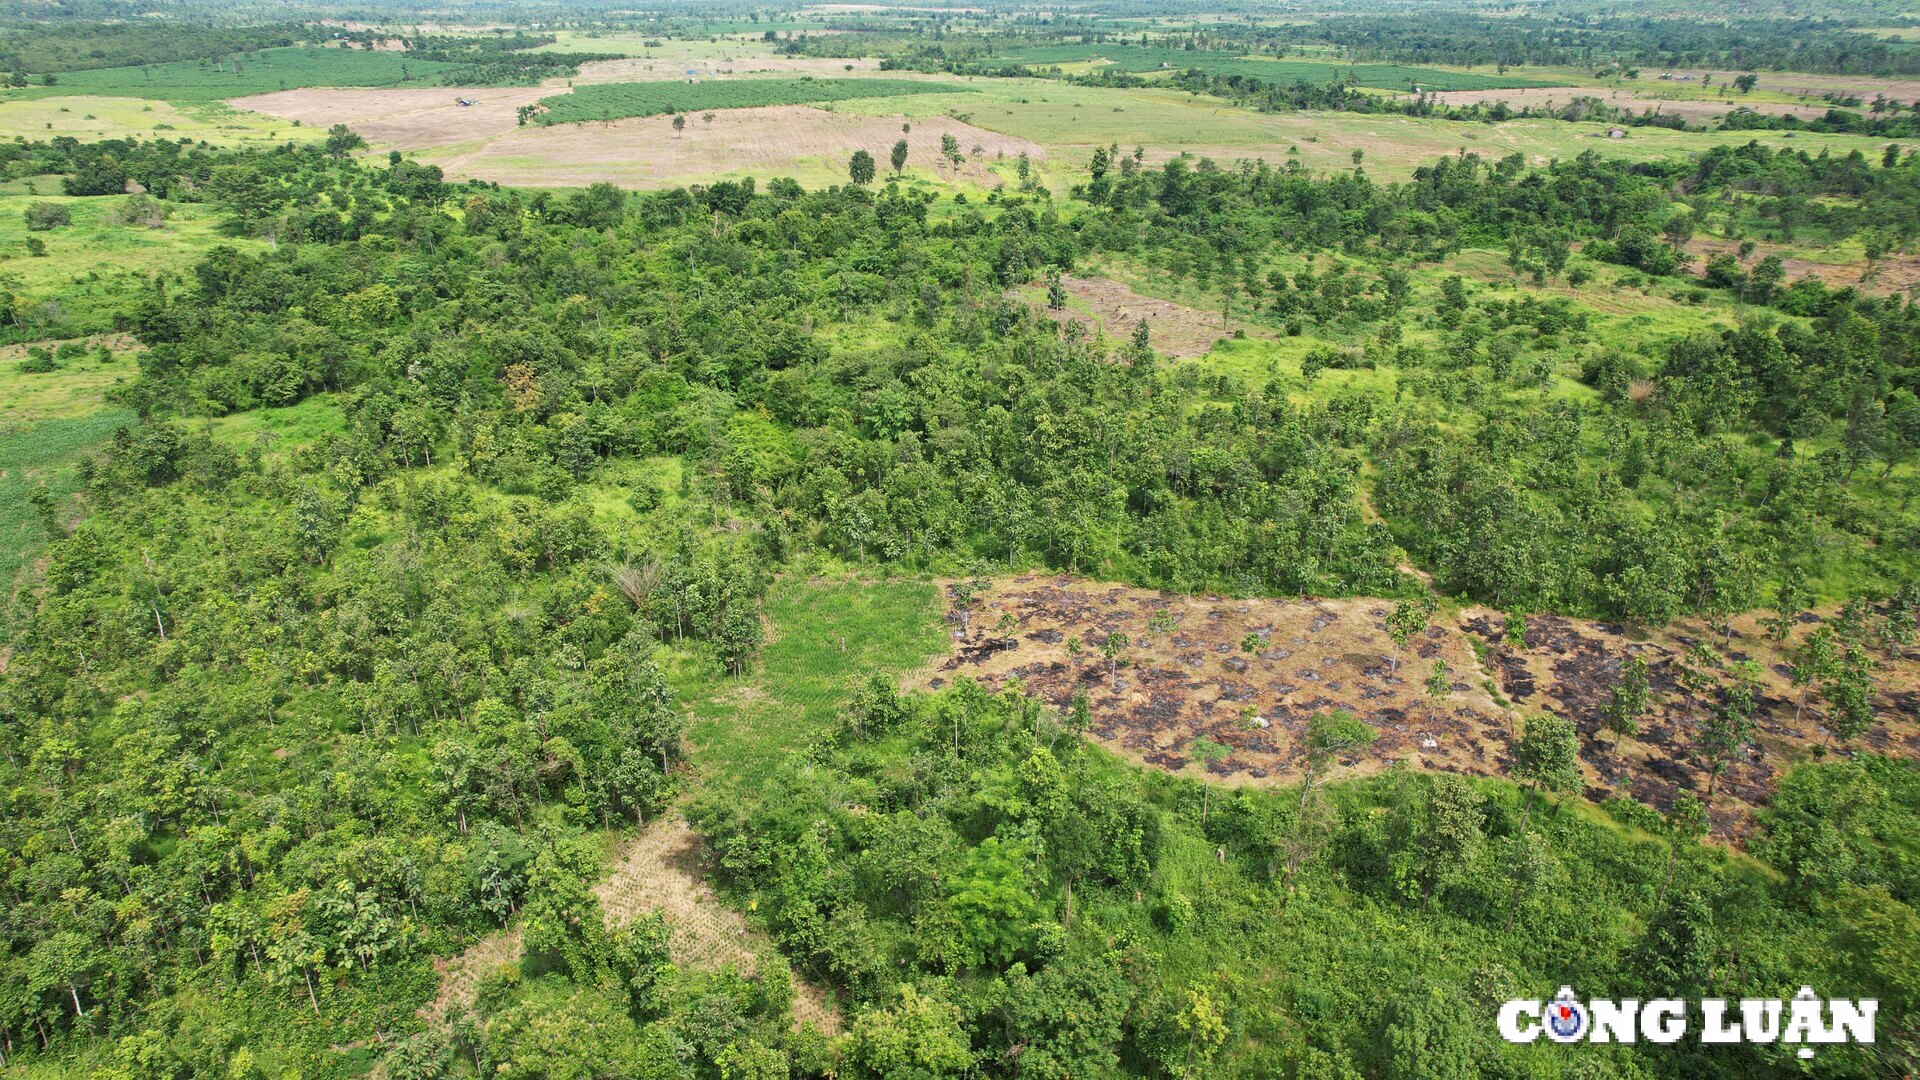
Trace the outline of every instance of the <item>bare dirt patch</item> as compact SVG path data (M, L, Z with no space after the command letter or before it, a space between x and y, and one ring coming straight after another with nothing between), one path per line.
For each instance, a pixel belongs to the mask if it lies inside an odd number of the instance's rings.
M762 957L775 953L772 943L749 927L743 916L719 903L702 880L708 858L698 839L677 812L670 812L612 853L610 874L593 888L609 926L618 927L650 912L659 911L670 927L672 957L677 966L710 971L729 964L748 976L755 972ZM456 1007L471 1007L481 978L519 961L522 943L517 929L490 934L453 959L435 963L442 980L439 996L420 1012L428 1020L441 1021ZM840 1031L841 1019L833 999L819 988L795 979L795 1022L810 1023L829 1035Z
M1707 643L1730 662L1751 659L1761 666L1756 734L1745 758L1721 773L1712 810L1715 836L1737 842L1750 832L1753 810L1767 802L1777 775L1827 745L1818 696L1795 721L1799 692L1789 684L1787 657L1764 636L1754 616L1736 617L1731 642L1697 622L1682 621L1650 635L1629 635L1622 626L1542 615L1530 618L1524 649L1504 646L1504 615L1472 607L1436 625L1401 653L1396 671L1385 620L1393 601L1193 598L1067 578L1019 577L999 580L973 607L968 633L957 610L947 616L956 652L911 678L912 685L934 688L965 677L996 687L1017 678L1027 690L1065 710L1077 689L1088 693L1092 715L1090 736L1127 757L1165 769L1230 784L1282 785L1299 781L1304 758L1300 741L1310 716L1344 707L1374 726L1380 738L1367 750L1342 762L1338 775L1365 775L1402 760L1432 770L1505 777L1512 739L1525 717L1543 712L1570 717L1580 729L1586 796L1597 801L1619 793L1664 810L1681 791L1706 792L1709 774L1695 743L1708 704L1678 687L1675 662L1695 643ZM1859 741L1863 748L1920 759L1920 647L1881 652L1876 705L1880 723ZM1646 658L1656 701L1638 737L1619 741L1603 730L1603 712L1626 656ZM1232 749L1229 757L1204 765L1192 756L1190 744L1203 735ZM1099 647L1115 631L1133 640L1113 674ZM1435 698L1425 685L1437 659L1446 662L1449 690ZM1151 630L1148 620L1163 611L1173 618L1172 631Z
M810 159L832 161L844 180L844 161L855 151L864 148L884 163L895 141L906 137L912 166L929 167L938 160L942 134L952 134L966 151L978 146L981 152L958 167L958 176L993 187L1000 183L984 162L1025 152L1034 160L1045 157L1040 145L943 117L917 118L904 136L900 129L906 118L845 115L803 105L715 111L711 121L695 115L678 135L665 116L515 129L474 147L435 157L450 179L477 178L525 186L579 186L603 180L631 187L663 186L695 177L748 173L759 175L793 170ZM953 168L940 165L941 176L955 176Z
M524 88L437 88L372 89L306 88L232 99L231 106L322 128L343 123L379 147L407 150L454 144L516 130L518 107L554 93L552 89ZM471 106L458 105L460 98L475 102Z
M1231 332L1232 323L1224 323L1218 312L1205 312L1141 294L1125 285L1108 279L1063 276L1062 283L1074 303L1066 309L1056 311L1043 306L1039 309L1057 322L1085 321L1090 313L1096 329L1115 340L1128 340L1141 319L1148 321L1150 345L1162 355L1178 358L1198 357L1208 353L1215 341Z
M1805 277L1812 277L1831 287L1852 287L1869 294L1888 295L1909 293L1920 281L1920 254L1892 253L1883 256L1870 266L1864 260L1850 263L1825 263L1789 255L1784 246L1757 241L1752 255L1742 263L1749 270L1755 262L1769 255L1780 255L1787 284ZM1687 242L1682 248L1703 266L1708 258L1721 254L1738 255L1739 244L1731 240L1697 237Z

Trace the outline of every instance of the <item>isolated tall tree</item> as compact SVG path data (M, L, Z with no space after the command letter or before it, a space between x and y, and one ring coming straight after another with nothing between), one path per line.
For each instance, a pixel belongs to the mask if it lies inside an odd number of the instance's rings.
M902 171L908 158L909 148L907 140L903 138L897 141L891 150L890 161L893 170L896 174Z
M1756 701L1757 670L1748 662L1737 667L1733 681L1724 687L1710 710L1701 731L1699 746L1709 767L1709 782L1705 800L1710 806L1715 793L1718 778L1729 764L1744 755L1746 746L1752 739Z
M1390 657L1391 669L1396 675L1399 654L1414 637L1424 634L1437 607L1437 602L1433 596L1424 593L1415 599L1404 600L1395 605L1387 620L1388 632L1394 646L1394 651Z
M1327 766L1342 754L1362 749L1376 740L1378 732L1343 708L1317 714L1309 719L1304 741L1305 760L1300 805L1305 806L1314 782Z
M1812 601L1811 593L1806 584L1804 572L1797 567L1789 566L1783 573L1776 590L1773 614L1763 620L1769 637L1776 642L1784 641L1789 636L1801 613Z
M1483 842L1483 797L1465 778L1449 774L1435 776L1419 843L1421 910L1425 912L1437 891L1471 873Z
M1675 799L1666 815L1666 821L1672 836L1670 847L1670 858L1656 904L1661 904L1671 881L1683 846L1691 846L1706 835L1710 826L1705 804L1690 792L1682 792Z
M1870 728L1875 721L1872 699L1874 660L1862 645L1849 642L1835 659L1821 685L1821 691L1831 705L1824 723L1834 739L1844 746Z
M1521 828L1522 833L1526 830L1536 794L1541 790L1558 793L1577 792L1582 781L1578 757L1578 732L1572 721L1561 717L1542 715L1527 720L1521 736L1514 743L1511 773L1514 779L1528 784L1528 793Z
M1117 667L1118 660L1130 643L1128 636L1121 632L1115 631L1108 634L1102 646L1102 653L1108 662L1111 683L1114 690L1118 692Z
M671 125L677 137L683 132L686 126L686 117L682 114L676 114L673 118Z
M1643 657L1631 656L1623 665L1620 679L1612 689L1610 701L1604 710L1607 728L1616 734L1616 743L1619 738L1630 737L1638 733L1641 719L1648 710L1650 702L1648 665Z
M875 175L875 162L871 154L863 148L854 152L849 161L849 176L854 183L861 186L871 183Z
M1839 645L1833 629L1823 625L1814 629L1795 652L1792 665L1791 684L1801 689L1795 715L1796 725L1802 720L1806 703L1816 687L1831 678L1839 652Z

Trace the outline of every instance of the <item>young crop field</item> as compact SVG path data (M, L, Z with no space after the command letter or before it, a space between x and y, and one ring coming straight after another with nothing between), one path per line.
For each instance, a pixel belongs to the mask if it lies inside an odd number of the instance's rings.
M1198 69L1215 75L1239 75L1288 85L1297 81L1322 84L1352 77L1358 86L1383 89L1471 90L1552 86L1555 82L1500 75L1450 71L1393 64L1345 64L1304 60L1281 60L1219 52L1110 44L1046 46L1020 51L996 59L998 63L1036 68L1104 60L1121 71L1134 72Z
M940 93L966 93L968 88L954 84L904 79L798 79L754 79L697 83L663 82L600 84L576 88L572 93L541 99L546 111L537 118L542 124L609 120L684 112L782 105L811 104L854 99Z
M327 48L289 47L268 49L230 60L173 63L61 73L53 86L39 85L0 93L0 101L79 94L156 99L178 102L206 102L253 94L306 87L376 87L436 84L440 75L455 65L411 58L404 53Z

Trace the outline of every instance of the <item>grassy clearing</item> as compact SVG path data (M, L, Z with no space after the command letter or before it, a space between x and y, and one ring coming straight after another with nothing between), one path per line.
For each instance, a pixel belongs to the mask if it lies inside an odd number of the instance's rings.
M41 194L27 194L22 183L0 195L0 285L21 298L28 328L0 331L0 342L52 336L71 337L111 330L114 314L124 312L155 273L172 277L184 272L210 248L220 243L251 251L263 247L259 241L226 236L214 211L204 205L169 203L172 214L161 228L113 223L112 212L125 203L126 196L70 197L55 194L61 189L57 178L39 177L30 184ZM73 224L30 234L22 214L35 202L67 205ZM35 258L27 253L29 237L43 242L47 254Z
M541 99L546 111L537 118L543 124L606 120L708 110L831 102L868 97L899 97L915 95L965 93L965 88L950 84L898 79L748 79L694 83L678 81L596 84L577 87L572 93Z
M180 102L210 102L232 97L305 87L380 87L410 85L437 85L437 77L455 65L411 58L402 53L329 48L289 47L262 50L240 60L110 68L59 74L57 84L0 92L0 102L81 94L156 99Z
M828 731L859 680L871 673L905 673L946 647L940 616L943 604L935 586L925 580L829 581L787 579L777 584L767 598L769 637L754 674L740 681L717 674L709 660L681 661L674 682L693 717L688 731L695 762L708 781L754 789L780 755L799 751Z
M0 100L0 135L42 140L65 135L85 141L131 138L176 140L186 138L218 145L267 144L320 139L325 132L213 102L175 104L160 100L131 97L89 97L68 95L29 99Z
M102 409L91 414L45 419L24 423L0 423L0 582L7 583L8 611L22 567L36 557L48 538L40 513L27 498L33 488L45 487L63 503L80 485L76 464L84 454L133 417L129 412ZM11 398L17 363L0 364L0 398ZM11 614L5 619L11 631Z

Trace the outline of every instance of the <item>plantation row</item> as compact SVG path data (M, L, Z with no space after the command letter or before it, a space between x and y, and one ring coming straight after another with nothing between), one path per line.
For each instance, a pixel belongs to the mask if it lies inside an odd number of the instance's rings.
M679 81L605 84L578 87L571 93L541 99L537 122L547 124L639 117L705 110L800 104L929 93L966 93L972 90L955 84L901 79L832 79L792 78L693 83Z
M1502 75L1454 72L1395 64L1345 64L1304 60L1276 60L1215 51L1104 44L1043 46L1019 50L983 62L986 68L1026 67L1035 68L1105 59L1113 70L1129 72L1202 70L1210 75L1234 75L1280 84L1305 83L1323 85L1353 77L1355 85L1380 89L1467 90L1548 87L1557 83Z

